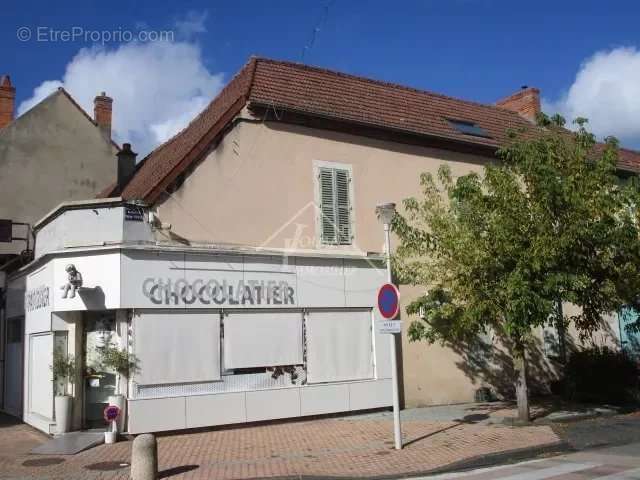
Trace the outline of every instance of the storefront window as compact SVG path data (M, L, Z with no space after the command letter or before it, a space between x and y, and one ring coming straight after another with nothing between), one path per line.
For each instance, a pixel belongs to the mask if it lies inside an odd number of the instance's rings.
M155 311L149 310L137 314L134 318L134 352L137 358L139 371L135 375L135 382L141 385L174 384L192 382L207 382L220 380L220 316L218 312L203 313L195 312Z
M353 380L368 379L373 378L372 323L370 311L328 311L324 312L310 312L306 321L307 337L307 376L309 383L318 383Z
M265 371L265 367L278 367L298 365L303 363L302 312L254 312L248 313L230 313L224 320L224 368L235 373L256 373L260 371Z

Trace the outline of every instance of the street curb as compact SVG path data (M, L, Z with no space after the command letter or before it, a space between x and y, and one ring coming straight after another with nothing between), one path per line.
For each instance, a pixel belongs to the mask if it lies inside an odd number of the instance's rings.
M542 418L538 420L533 420L532 425L545 425L549 426L555 424L562 424L575 423L586 420L590 420L600 418L607 418L620 415L621 411L609 410L611 411L592 412L581 414L568 414L563 416L559 416L552 419L546 418Z
M565 440L533 447L528 447L509 450L473 457L427 471L422 473L396 476L385 478L403 478L427 475L434 475L444 473L456 472L494 466L515 463L547 454L554 454L565 453L574 450Z
M531 459L546 454L566 453L573 450L565 440L533 447L529 447L498 452L473 457L429 470L412 471L389 475L335 476L309 475L296 475L273 477L269 477L270 480L392 480L406 479L447 473L458 472L480 468L509 464ZM264 477L255 477L248 480L262 480Z

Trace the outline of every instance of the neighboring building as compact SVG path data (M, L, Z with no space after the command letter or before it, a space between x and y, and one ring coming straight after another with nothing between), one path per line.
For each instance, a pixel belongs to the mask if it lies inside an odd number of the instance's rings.
M31 261L34 247L32 228L35 222L63 201L71 201L95 196L116 177L116 155L119 147L111 140L112 100L103 93L95 98L94 118L90 118L64 89L60 88L25 113L14 119L16 91L8 76L0 76L0 407L13 412L21 412L20 378L22 369L22 318L15 318L8 323L4 321L5 275Z
M95 102L94 118L90 117L62 87L57 90L28 111L14 119L15 91L8 76L1 76L0 84L0 219L14 221L13 237L29 238L29 249L33 249L33 241L28 228L61 202L89 198L94 196L115 179L117 146L111 139L112 99L103 94L96 97ZM11 243L0 243L0 271L6 261L28 248L24 240L17 240Z
M119 189L125 199L140 199L150 204L162 222L171 225L170 234L192 245L212 243L231 243L283 249L293 252L305 250L379 252L383 250L382 228L374 213L376 204L390 200L401 206L403 199L420 194L419 174L435 171L446 162L456 176L479 170L494 159L497 148L507 140L508 129L534 128L533 121L540 108L539 90L527 87L491 106L304 65L258 58L250 60L218 96L188 127L143 159L133 179ZM472 401L486 386L499 395L511 391L508 356L488 353L481 343L476 352L411 342L402 334L402 361L405 405L412 406ZM635 173L640 169L640 154L621 149L620 170ZM535 359L537 373L552 376L554 369L546 346ZM423 289L401 286L405 305ZM617 336L617 322L612 320L612 336ZM411 321L402 310L405 329ZM493 340L489 334L482 340L490 345ZM540 379L544 389L549 379Z

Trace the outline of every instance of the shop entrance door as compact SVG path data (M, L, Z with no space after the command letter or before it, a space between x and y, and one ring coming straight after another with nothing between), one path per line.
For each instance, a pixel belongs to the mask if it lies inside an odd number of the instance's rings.
M115 394L116 386L116 375L114 371L110 371L103 366L100 349L110 342L118 342L115 326L115 312L111 311L104 312L85 312L84 352L85 366L84 392L84 428L97 428L106 427L106 423L103 418L103 412L108 403L108 397Z

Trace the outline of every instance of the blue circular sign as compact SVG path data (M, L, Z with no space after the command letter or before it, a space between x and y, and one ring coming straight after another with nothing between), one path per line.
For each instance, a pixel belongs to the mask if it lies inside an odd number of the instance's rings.
M392 319L396 317L399 311L399 291L395 285L388 283L381 286L378 292L378 307L381 314L385 319Z

